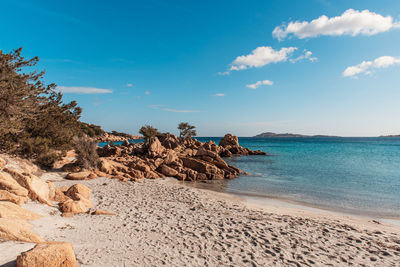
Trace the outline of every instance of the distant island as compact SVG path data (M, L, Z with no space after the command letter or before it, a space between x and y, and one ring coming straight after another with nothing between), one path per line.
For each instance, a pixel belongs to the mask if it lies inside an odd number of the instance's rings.
M381 138L389 138L387 137L396 138L400 138L400 135L387 135L383 136L378 136Z
M341 136L320 135L304 135L300 134L284 133L277 133L269 132L265 132L252 137L255 138L330 138L334 137L336 138L340 138ZM400 138L400 135L381 135L383 136L379 136L376 138Z
M270 132L266 132L257 135L253 137L256 138L298 138L323 137L340 137L338 136L320 135L304 135L300 134L282 133L279 134Z

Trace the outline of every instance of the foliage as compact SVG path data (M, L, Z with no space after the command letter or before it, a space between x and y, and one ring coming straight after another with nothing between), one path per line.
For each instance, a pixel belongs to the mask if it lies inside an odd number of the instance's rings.
M183 138L190 138L197 135L197 133L195 129L196 127L189 124L190 123L185 122L181 122L178 126L178 128L180 131L180 137Z
M56 90L56 84L45 85L43 81L44 72L24 72L26 68L33 67L37 64L39 58L26 59L21 56L22 47L9 53L5 53L0 49L0 147L7 152L18 152L29 157L33 157L47 165L55 158L59 157L62 152L73 147L72 138L82 133L81 122L79 122L80 115L82 110L75 101L68 103L62 103L62 94Z
M51 169L56 161L60 160L62 159L62 155L60 152L54 151L47 151L47 152L38 156L36 160L36 163L46 168Z
M85 122L80 122L80 127L82 131L83 134L85 134L90 137L97 137L102 135L105 133L103 129L99 126L93 124L83 123Z
M97 142L85 135L84 135L80 137L74 137L73 142L74 140L74 148L77 155L77 162L76 160L77 165L85 169L91 170L96 168L98 164L99 160L99 157L97 151Z
M124 133L122 132L112 131L111 134L117 136L119 136L127 138L131 138L132 136L129 134Z
M152 137L156 136L160 134L157 129L149 125L145 125L140 128L139 133L145 137L147 139L151 137Z

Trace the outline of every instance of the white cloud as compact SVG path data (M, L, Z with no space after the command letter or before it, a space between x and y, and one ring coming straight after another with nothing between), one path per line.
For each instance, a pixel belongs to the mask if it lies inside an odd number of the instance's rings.
M149 91L145 91L145 95L150 95L152 93Z
M267 85L272 86L273 84L273 82L269 80L264 80L262 81L258 81L255 83L246 85L247 88L254 89L254 90L263 85Z
M370 74L372 73L374 69L382 68L386 68L395 65L400 65L400 57L398 58L390 56L383 56L371 61L364 61L358 65L347 67L343 73L343 76L348 77L352 77L362 73L366 74Z
M218 93L213 95L213 96L222 97L226 95L223 93Z
M133 84L132 83L128 83L127 82L126 87L133 87Z
M90 87L74 87L58 86L57 89L58 90L63 93L67 93L86 94L104 94L110 93L114 92L110 89L106 89Z
M341 35L350 35L354 36L359 35L373 35L391 30L391 29L400 27L400 22L395 22L391 16L387 16L385 17L379 14L366 10L360 11L352 9L349 9L340 16L330 18L325 15L320 16L319 18L315 19L310 22L302 21L291 22L287 25L282 25L275 28L272 34L276 38L282 40L292 34L300 39L322 35L338 36Z
M252 53L248 55L243 55L236 58L231 64L230 71L237 70L243 70L254 67L258 68L272 63L285 62L293 53L298 48L294 47L282 48L279 50L275 50L271 47L265 46L261 46L263 47L258 47L252 51Z
M307 50L304 50L304 53L296 58L294 59L290 59L290 62L293 63L300 61L304 59L308 59L309 61L314 62L318 60L318 58L313 56L312 52Z

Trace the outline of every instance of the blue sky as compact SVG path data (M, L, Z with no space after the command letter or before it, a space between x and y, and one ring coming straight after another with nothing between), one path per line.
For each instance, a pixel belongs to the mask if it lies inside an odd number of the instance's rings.
M400 133L400 2L396 0L374 1L327 0L235 1L61 1L12 1L2 0L0 12L0 48L7 52L22 46L24 57L40 56L39 68L46 70L46 82L55 82L63 92L66 101L77 100L84 110L82 120L100 125L107 130L117 130L136 134L141 125L150 124L162 131L176 132L178 122L186 121L196 125L200 136L220 136L228 132L241 136L252 136L264 131L353 136L371 136Z

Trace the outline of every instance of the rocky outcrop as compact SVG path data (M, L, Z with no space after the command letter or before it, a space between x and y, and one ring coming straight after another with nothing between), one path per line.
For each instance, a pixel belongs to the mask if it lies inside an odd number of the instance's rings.
M68 199L65 201L59 203L60 210L63 212L64 216L70 215L73 216L74 214L85 213L89 211L90 209L94 207L90 200L90 196L91 190L84 185L80 184L75 184L68 189L65 193L65 195Z
M17 258L17 267L40 267L44 266L49 267L74 267L78 266L72 245L70 243L62 242L47 242L45 243L37 244L34 248L26 252L24 252L19 256Z
M38 235L32 231L32 225L23 220L18 219L14 219L0 218L0 241L18 241L23 242L36 243L43 242L43 239Z
M220 146L211 141L206 143L202 143L195 139L183 139L171 134L164 134L157 137L151 137L145 143L130 144L126 143L120 146L114 146L108 145L102 148L98 148L98 153L100 157L99 171L114 178L118 178L125 181L129 179L168 177L174 177L180 180L198 181L220 179L231 179L236 177L243 172L239 169L229 165L221 158L236 155L266 155L261 151L254 151L240 146L237 137L229 134L221 139Z
M34 220L42 218L42 216L22 208L19 206L13 203L5 201L1 201L0 204L0 218L11 219L33 220Z
M91 171L80 171L82 172L70 173L66 176L66 179L71 180L84 180L88 178L91 174Z
M28 190L28 194L29 198L33 200L37 200L42 203L46 204L50 206L54 206L51 200L51 195L53 195L52 189L53 187L36 176L31 173L23 172L19 170L12 168L5 168L4 170L10 175L23 187Z
M226 134L220 141L219 144L222 149L221 154L223 154L222 156L242 155L266 155L266 153L260 150L254 151L251 150L240 146L238 141L238 137L234 136L230 134Z

